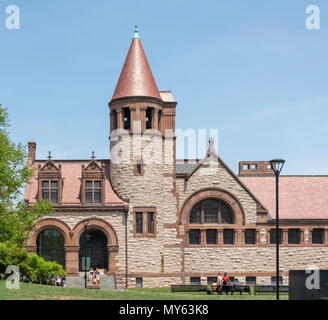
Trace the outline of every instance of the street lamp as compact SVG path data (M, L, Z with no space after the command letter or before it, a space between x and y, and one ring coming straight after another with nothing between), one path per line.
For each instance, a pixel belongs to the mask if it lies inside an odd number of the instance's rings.
M84 226L85 244L84 257L85 255L84 260L84 262L85 276L84 275L85 281L85 288L87 288L87 268L86 264L87 248L87 238L86 236L87 226L89 223L89 219L86 219L82 221L82 222Z
M286 160L279 159L275 159L270 161L271 167L276 177L276 299L279 300L279 176L284 165L285 161Z

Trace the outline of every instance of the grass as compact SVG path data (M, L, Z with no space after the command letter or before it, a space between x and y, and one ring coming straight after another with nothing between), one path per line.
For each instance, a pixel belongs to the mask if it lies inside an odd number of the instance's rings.
M5 281L0 281L0 300L275 300L275 295L268 294L256 295L240 294L226 296L214 294L208 295L205 293L171 293L170 288L154 288L150 289L146 288L142 288L138 289L132 288L125 289L121 291L114 291L82 289L67 288L25 283L20 283L20 289L7 289L6 286ZM288 295L282 294L280 299L288 299Z

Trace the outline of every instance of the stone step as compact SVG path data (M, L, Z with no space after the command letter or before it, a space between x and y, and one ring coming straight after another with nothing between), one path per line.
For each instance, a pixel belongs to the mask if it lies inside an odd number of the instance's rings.
M67 276L66 279L66 287L71 288L84 288L85 286L84 272L80 272L79 276ZM100 278L100 285L102 290L115 290L115 278L112 276L105 275L101 275Z

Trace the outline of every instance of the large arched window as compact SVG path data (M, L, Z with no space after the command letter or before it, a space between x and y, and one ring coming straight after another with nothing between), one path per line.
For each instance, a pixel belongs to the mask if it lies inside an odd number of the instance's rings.
M52 228L50 228L43 231L38 235L37 242L37 252L39 256L44 258L47 261L55 261L60 264L65 268L65 255L64 244L65 240L63 236L59 230Z
M214 223L219 224L234 224L234 215L232 211L228 205L224 202L220 200L216 199L205 199L195 204L190 212L189 223L192 224Z

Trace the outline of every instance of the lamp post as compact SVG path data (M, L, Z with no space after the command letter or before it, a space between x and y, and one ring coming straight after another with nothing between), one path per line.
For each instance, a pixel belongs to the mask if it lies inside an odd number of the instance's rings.
M84 221L83 219L84 231L85 244L84 257L85 255L84 260L84 264L85 274L84 279L85 277L85 288L87 288L87 267L86 263L87 249L87 238L86 236L87 226L89 223L89 219L85 219Z
M285 161L286 160L279 159L275 159L270 161L271 167L274 172L276 179L276 299L279 300L279 176L284 165Z

